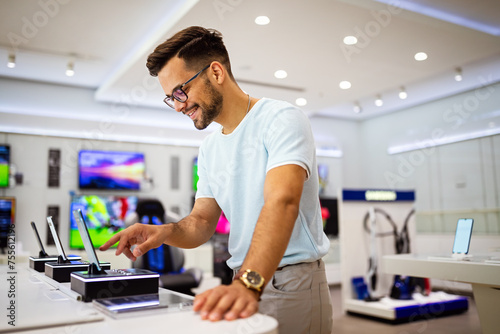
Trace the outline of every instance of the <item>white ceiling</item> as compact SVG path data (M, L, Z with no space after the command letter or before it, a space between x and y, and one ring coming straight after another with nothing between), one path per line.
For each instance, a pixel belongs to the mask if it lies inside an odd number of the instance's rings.
M101 1L39 0L7 1L0 1L0 62L6 62L10 53L16 54L16 68L0 67L0 76L92 88L97 101L115 103L127 102L140 106L165 110L162 98L164 94L154 78L149 77L145 64L146 57L159 43L181 29L191 25L200 25L221 30L232 61L233 72L243 89L256 97L266 96L294 102L297 97L305 97L309 103L303 108L310 114L351 119L363 119L394 111L500 80L500 0L415 0L411 1L327 0L186 0L113 0ZM341 44L345 35L356 35L359 41L353 48ZM65 67L69 59L74 59L76 75L65 77ZM254 18L266 14L271 20L268 26L255 25ZM452 77L457 66L463 69L464 80L456 83ZM428 60L421 62L414 61L413 55L420 51L427 52ZM276 79L272 74L279 69L287 70L288 78ZM400 86L405 86L409 97L405 100L397 99ZM338 85L343 79L352 82L351 90L341 90ZM378 93L384 100L384 106L376 108L372 102ZM364 111L355 115L352 107L356 100Z

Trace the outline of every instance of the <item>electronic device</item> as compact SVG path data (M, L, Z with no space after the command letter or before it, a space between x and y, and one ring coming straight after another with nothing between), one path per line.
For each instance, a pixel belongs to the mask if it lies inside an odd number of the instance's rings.
M472 232L474 219L470 218L462 218L458 219L455 236L452 252L454 254L468 254Z
M29 267L39 272L45 272L45 263L52 262L58 262L58 255L51 255L47 254L45 250L36 226L35 222L31 222L31 226L40 249L38 257L29 256ZM68 255L68 259L75 261L81 260L81 256Z
M83 150L79 152L78 164L79 168L79 188L84 189L140 190L141 181L144 179L145 165L144 153L131 152L95 151L87 150Z
M0 188L5 188L9 187L9 179L10 175L9 171L10 167L10 146L6 144L1 144L0 147Z
M9 232L11 225L15 223L15 213L16 201L14 197L0 197L0 252L5 254L5 248L7 247L8 237Z
M53 279L58 282L70 282L70 274L75 271L89 270L90 263L76 260L70 260L66 255L63 248L59 237L52 220L52 217L47 217L47 221L55 243L57 249L59 254L57 258L57 262L49 262L45 263L45 275ZM102 263L101 265L109 269L111 268L110 263Z
M458 219L452 251L452 256L429 256L428 259L431 260L441 260L445 261L454 260L470 260L471 256L469 254L469 248L472 234L474 219L470 218L462 218Z
M197 185L199 180L198 171L198 157L196 157L193 159L192 170L192 181L193 191L196 192L197 190Z
M329 237L333 238L338 237L339 233L338 207L338 200L335 198L328 198L320 197L320 204L322 213L323 221L323 229L325 234Z
M87 271L75 272L71 272L71 289L80 294L85 302L89 302L95 299L150 294L154 294L158 293L159 285L159 274L148 270L135 268L129 269L106 270L98 260L83 214L81 210L74 210L73 214L78 226L85 248L87 254L91 263Z
M106 298L93 300L93 304L97 309L114 318L120 318L125 317L150 315L159 312L173 312L192 309L194 297L162 289L159 293L155 294Z
M101 246L114 235L122 230L126 227L126 218L135 214L138 201L138 196L118 196L89 194L85 195L71 195L70 212L69 245L70 249L85 249L76 221L72 212L79 209L82 211L93 243L96 248Z

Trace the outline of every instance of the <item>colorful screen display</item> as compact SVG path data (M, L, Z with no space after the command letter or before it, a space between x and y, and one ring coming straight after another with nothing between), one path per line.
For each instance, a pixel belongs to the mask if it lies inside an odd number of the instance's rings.
M4 248L7 247L7 242L10 226L11 224L15 223L15 197L0 197L0 248Z
M0 187L8 187L9 185L9 176L10 154L10 146L8 145L2 144L4 145L0 145Z
M86 195L76 195L71 197L70 214L70 235L69 240L70 248L77 249L84 249L84 245L79 233L78 226L72 214L73 210L81 209L90 234L94 247L99 247L115 234L124 229L126 218L135 213L138 200L136 196L108 196Z
M198 159L196 156L193 160L192 178L193 180L193 189L196 193L197 189L197 184L199 179L198 174Z
M98 151L79 151L79 187L82 189L106 189L139 190L141 181L143 177L145 169L145 163L144 154L135 152L120 152Z

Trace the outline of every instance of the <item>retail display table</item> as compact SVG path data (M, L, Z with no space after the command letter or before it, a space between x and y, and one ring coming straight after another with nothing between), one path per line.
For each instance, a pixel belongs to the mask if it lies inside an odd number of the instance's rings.
M247 333L274 334L278 333L277 322L274 318L260 314L256 314L250 318L231 321L225 321L213 322L202 320L200 316L191 310L156 312L141 311L139 316L133 316L116 319L102 313L95 308L92 303L86 303L79 301L78 295L70 289L70 283L59 283L52 280L43 274L28 268L26 264L19 264L15 270L11 270L5 265L0 265L1 292L1 309L5 310L0 323L0 333L11 333L17 331L28 331L32 333L56 333L77 332L98 334L121 333L167 332L188 334L211 333ZM160 289L161 294L169 291Z
M450 258L411 254L403 254L399 255L388 255L383 257L382 266L385 273L394 274L398 274L410 276L434 278L469 283L471 284L475 301L477 308L483 333L487 334L492 333L497 333L500 326L500 319L499 315L500 305L500 262L493 260L494 255L482 256L473 256L466 260L454 260Z

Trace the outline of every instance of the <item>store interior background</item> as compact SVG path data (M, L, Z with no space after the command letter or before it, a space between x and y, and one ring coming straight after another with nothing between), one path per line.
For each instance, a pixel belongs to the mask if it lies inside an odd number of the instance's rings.
M500 5L495 1L412 1L412 8L404 1L318 1L154 0L139 2L127 0L95 1L30 0L20 2L6 1L0 2L0 60L6 63L10 54L16 54L16 68L0 67L0 143L10 144L12 170L23 175L23 183L0 190L0 196L13 196L17 198L16 235L19 251L35 255L39 251L28 222L35 221L43 237L49 232L45 222L48 206L60 206L60 234L63 244L68 248L70 192L92 194L78 189L77 155L81 149L145 152L147 175L153 182L145 182L139 192L118 193L159 198L169 210L188 215L192 204L192 161L203 138L218 127L214 124L204 131L195 130L190 119L169 109L162 101L164 95L155 78L150 78L145 67L145 58L158 43L182 28L193 25L215 28L223 33L232 60L233 72L241 87L255 97L270 97L294 102L300 96L309 102L302 108L309 114L318 149L318 162L328 166L329 178L323 197L337 197L342 189L414 189L416 193L416 239L411 241L413 252L446 253L451 250L456 221L461 217L473 217L475 221L471 253L500 251L500 86ZM186 266L199 266L209 274L212 269L212 252L209 244L188 252ZM49 149L61 149L61 182L58 188L47 187ZM330 283L340 283L338 240L333 239L331 251L326 259L330 269ZM117 267L130 265L125 257L116 258L109 252L100 255ZM172 159L179 161L179 187L172 187ZM345 35L358 35L358 46L354 48L342 44ZM271 21L267 26L257 26L253 20L259 15L268 15ZM64 73L69 60L74 62L75 76L67 77ZM413 54L426 51L429 58L422 62L414 61ZM288 78L278 80L272 74L279 69L287 70ZM350 80L353 86L345 91L338 87L341 80ZM378 94L384 99L383 107L375 107L373 101ZM456 83L454 76L457 68L462 68L463 80ZM409 97L401 101L397 94L403 85ZM363 109L358 114L352 110L356 103ZM98 191L102 196L117 192Z

